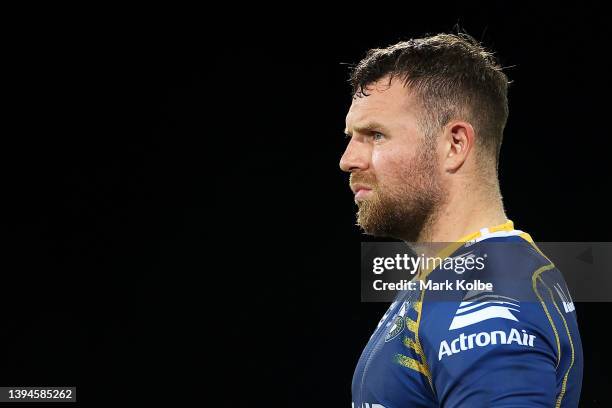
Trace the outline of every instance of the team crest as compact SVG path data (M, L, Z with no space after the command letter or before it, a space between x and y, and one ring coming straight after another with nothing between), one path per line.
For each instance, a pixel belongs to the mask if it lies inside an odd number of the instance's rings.
M410 302L404 302L398 313L394 317L388 324L389 330L385 338L385 342L389 342L399 335L403 330L405 326L405 316L410 307Z

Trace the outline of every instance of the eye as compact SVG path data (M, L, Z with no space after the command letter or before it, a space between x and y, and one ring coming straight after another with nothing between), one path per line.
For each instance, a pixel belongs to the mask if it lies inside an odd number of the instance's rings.
M385 136L385 135L379 132L374 132L372 135L372 139L375 141L379 141L384 140Z

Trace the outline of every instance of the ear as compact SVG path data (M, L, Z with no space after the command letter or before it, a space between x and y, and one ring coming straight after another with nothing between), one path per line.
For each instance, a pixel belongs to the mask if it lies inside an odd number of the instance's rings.
M466 161L470 153L474 146L475 140L475 133L471 124L464 121L452 121L445 126L443 141L444 139L444 170L452 173L457 171Z

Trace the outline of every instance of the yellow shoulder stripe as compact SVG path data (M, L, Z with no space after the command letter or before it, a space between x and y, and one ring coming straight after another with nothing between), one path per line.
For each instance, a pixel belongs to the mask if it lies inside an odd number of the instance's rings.
M417 371L427 376L428 376L428 369L421 363L414 359L401 354L395 354L395 361L399 364L403 366Z
M535 271L532 277L532 288L539 300L554 333L557 349L557 363L556 368L560 364L561 354L560 342L558 332L553 320L543 299L537 289L537 283L540 278L540 274L543 272L554 268L553 264L543 266Z
M563 379L562 388L558 398L556 402L556 408L558 408L561 406L561 402L565 394L566 390L567 382L570 370L573 366L575 358L575 352L573 343L570 331L566 320L554 299L553 292L551 289L540 277L540 280L547 289L549 293L551 300L555 307L559 315L563 322L568 338L570 344L571 352L571 360L568 369L565 374Z

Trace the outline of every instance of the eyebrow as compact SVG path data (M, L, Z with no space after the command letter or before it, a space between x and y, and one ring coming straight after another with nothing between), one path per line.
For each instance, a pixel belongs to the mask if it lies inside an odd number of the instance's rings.
M370 121L368 122L367 122L362 125L355 126L354 129L359 133L365 133L379 130L383 132L384 133L388 133L388 129L385 126L378 122L374 121ZM345 132L345 135L351 136L353 132L349 132L345 127L344 134Z

